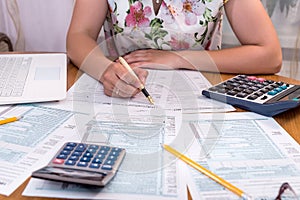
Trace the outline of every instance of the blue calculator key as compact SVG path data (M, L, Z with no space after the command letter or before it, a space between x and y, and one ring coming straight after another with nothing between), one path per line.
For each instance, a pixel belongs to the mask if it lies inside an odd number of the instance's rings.
M61 154L68 155L72 152L68 150L64 150L59 153Z
M112 166L110 165L102 165L101 169L106 170L112 170Z
M99 149L98 154L106 155L108 152L108 150L100 150Z
M110 147L106 146L101 146L100 150L104 150L109 151L110 149Z
M94 149L98 149L100 147L97 145L90 145L89 148Z
M105 165L114 165L115 161L114 163L114 160L106 160L104 164Z
M82 156L92 158L93 156L93 154L89 152L86 153Z
M72 156L81 156L82 154L82 152L76 151L75 150L72 154Z
M77 166L82 167L87 167L88 166L88 162L84 162L80 161L81 162L78 162Z
M65 145L68 146L74 147L78 144L73 142L69 142Z
M79 160L79 156L71 156L70 155L69 160L78 161Z
M111 155L107 157L107 160L117 160L117 156L116 156Z
M65 163L65 165L70 165L74 166L76 163L76 161L72 160L67 160Z
M90 162L91 160L91 158L87 157L82 157L80 160L80 161L85 162Z
M91 148L89 148L89 150L88 148L86 152L92 153L92 154L96 153L97 149Z
M269 91L268 94L271 95L276 95L278 92L275 90L271 90L273 91Z
M62 159L66 159L68 156L64 154L60 154L55 158Z
M103 159L102 159L97 158L93 159L92 163L102 164L103 160Z
M114 147L113 146L112 151L117 152L121 152L123 150L120 148Z
M105 157L106 156L102 154L98 154L94 157L100 159L104 159Z
M284 90L288 88L287 87L286 85L283 85L279 87Z
M72 146L65 146L64 150L66 150L73 151L74 147Z
M120 153L116 151L111 151L113 152L110 152L109 156L118 156Z
M96 168L96 169L100 168L100 165L96 163L91 163L89 167L92 168Z

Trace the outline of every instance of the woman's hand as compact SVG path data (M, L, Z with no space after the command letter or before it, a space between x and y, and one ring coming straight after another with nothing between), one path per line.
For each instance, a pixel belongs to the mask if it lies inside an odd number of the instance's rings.
M128 63L131 67L135 68L137 67L141 68L160 69L178 69L182 68L189 69L193 69L193 66L186 60L178 54L175 53L175 52L163 50L148 49L146 50L137 50L130 53L124 56L124 58Z
M146 70L139 68L135 68L133 69L137 76L138 76L139 80L136 79L133 75L129 73L127 69L118 62L112 62L104 72L100 78L100 82L102 82L104 89L104 93L109 96L120 97L126 98L135 96L140 91L139 89L141 85L145 83L148 73Z

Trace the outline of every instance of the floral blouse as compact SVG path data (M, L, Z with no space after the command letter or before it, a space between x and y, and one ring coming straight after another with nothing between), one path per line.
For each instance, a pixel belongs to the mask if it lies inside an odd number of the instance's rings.
M132 51L139 49L145 49L182 50L215 50L221 48L222 26L223 7L227 0L163 0L156 16L153 7L152 0L108 0L109 12L104 27L106 42L107 53L111 56L123 55Z

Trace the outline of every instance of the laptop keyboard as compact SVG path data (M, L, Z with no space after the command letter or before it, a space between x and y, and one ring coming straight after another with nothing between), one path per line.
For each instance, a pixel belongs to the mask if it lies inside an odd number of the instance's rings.
M17 57L1 57L0 60L0 97L13 97L22 96L24 89L25 84L29 71L30 66L32 59L31 57L27 58Z

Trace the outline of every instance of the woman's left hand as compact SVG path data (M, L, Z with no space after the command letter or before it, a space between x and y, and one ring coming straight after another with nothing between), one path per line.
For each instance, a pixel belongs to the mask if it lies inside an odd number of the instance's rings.
M162 50L148 49L146 50L137 50L130 53L124 56L123 56L130 66L134 68L135 67L145 68L156 69L175 69L186 68L190 68L191 64L186 60L182 57L174 52L170 51Z

